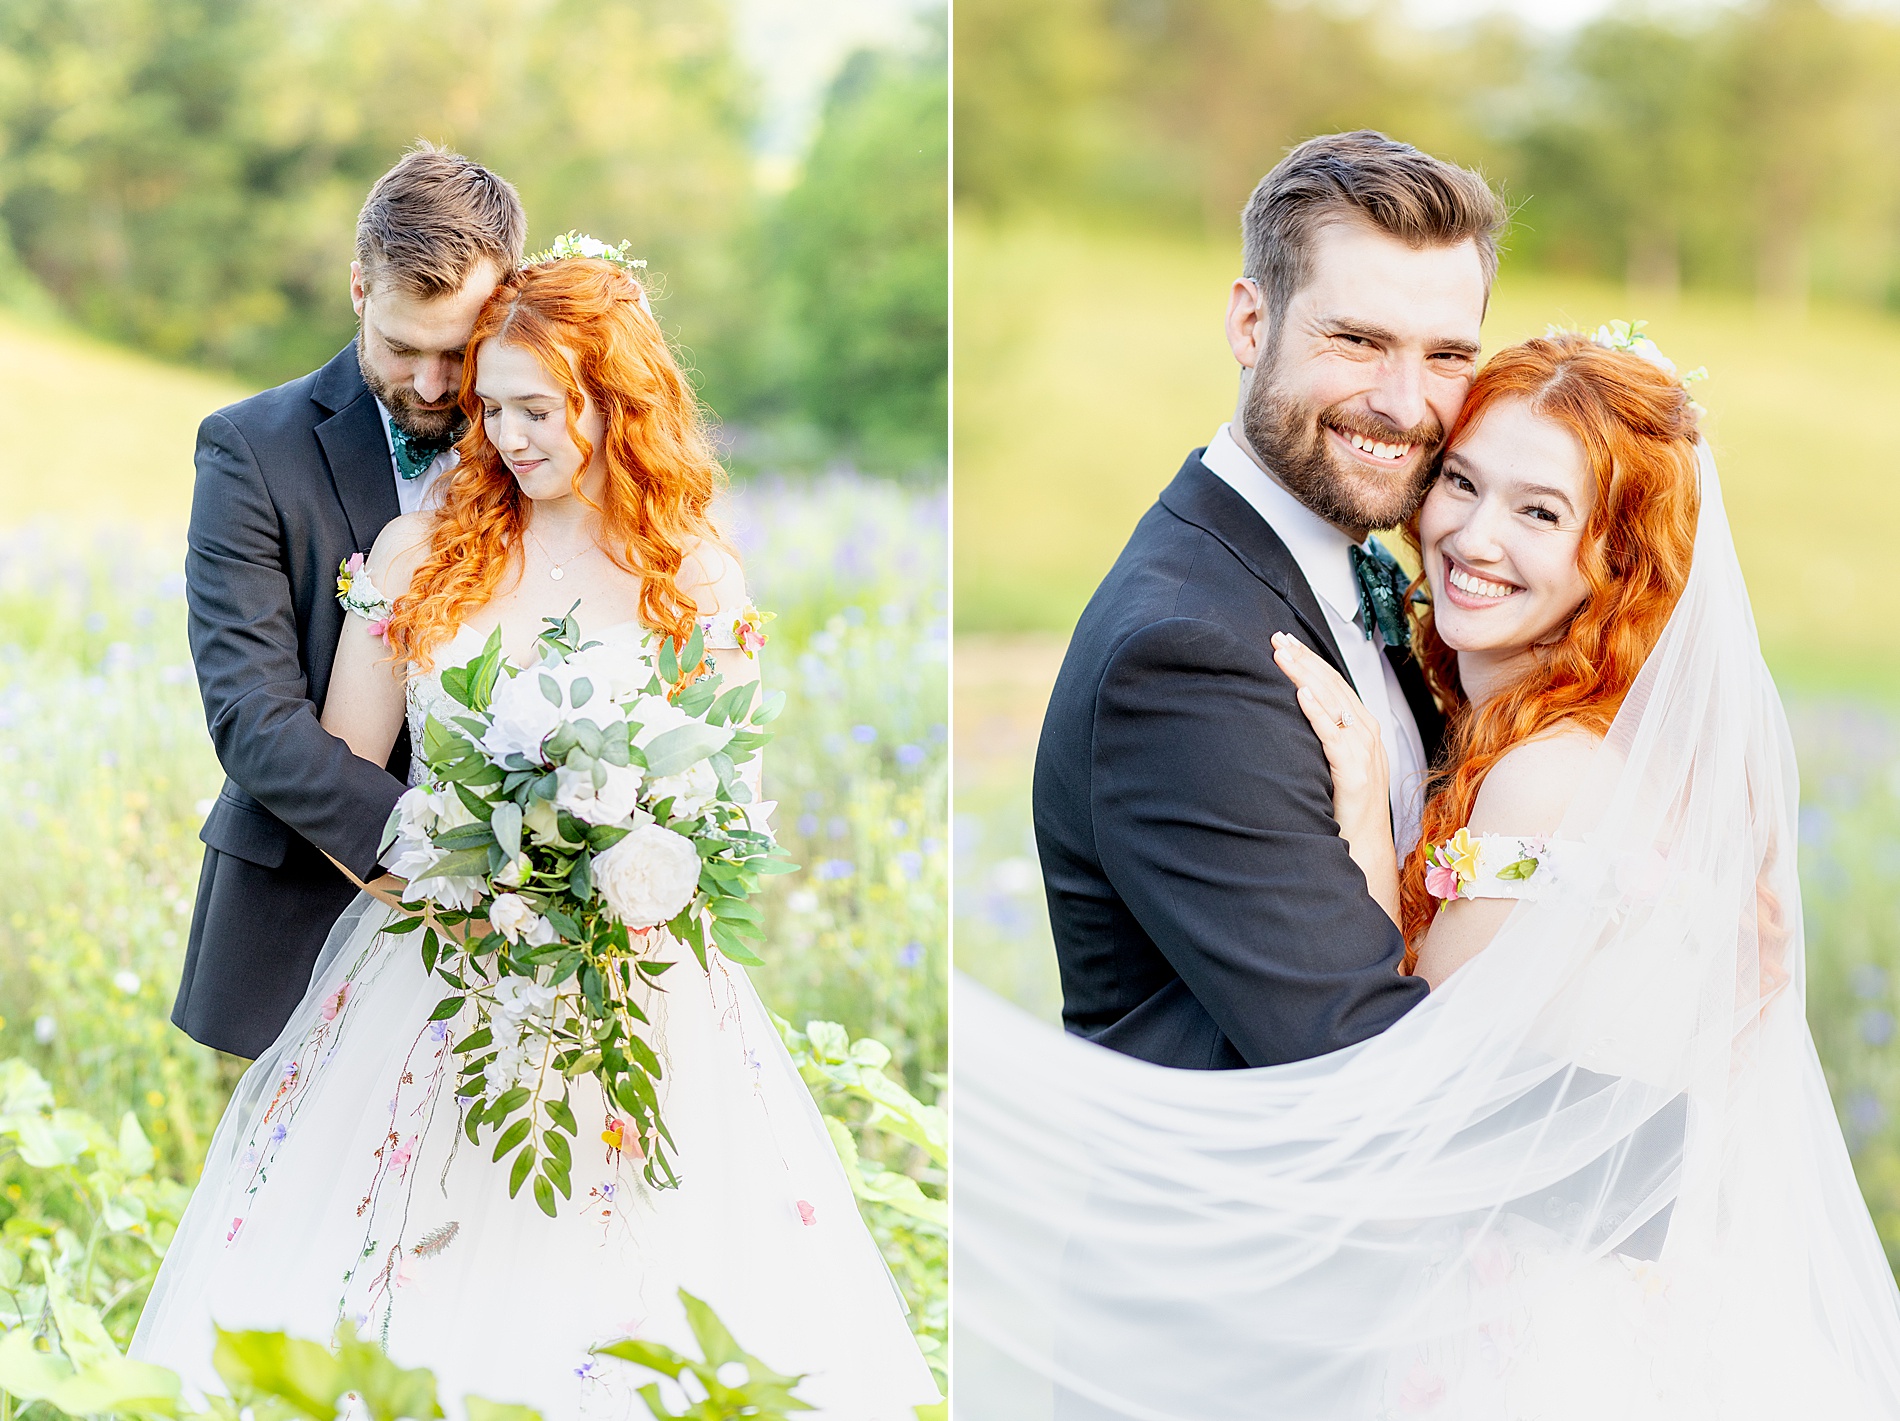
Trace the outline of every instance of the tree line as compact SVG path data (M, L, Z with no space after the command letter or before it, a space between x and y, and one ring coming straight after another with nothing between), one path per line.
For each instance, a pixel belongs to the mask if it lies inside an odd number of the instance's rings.
M913 51L857 55L833 87L801 178L788 193L764 191L754 174L752 81L736 57L722 0L10 0L0 7L0 301L48 303L92 332L169 358L230 370L262 383L288 378L321 364L354 333L346 286L355 213L370 183L419 137L446 144L495 168L518 186L530 217L530 251L570 228L633 243L657 278L658 312L683 349L710 406L726 422L817 431L823 444L893 470L944 461L947 104L943 39L922 31Z
M960 0L956 10L958 204L968 211L1003 215L1028 208L1212 231L1232 230L1250 187L1290 144L1314 133L1372 126L1487 172L1516 211L1506 260L1618 277L1643 285L1742 288L1779 301L1817 296L1900 310L1900 29L1894 13L1818 0L1751 0L1719 8L1628 4L1570 33L1550 38L1503 15L1446 31L1408 28L1394 3L1344 5L1300 0Z

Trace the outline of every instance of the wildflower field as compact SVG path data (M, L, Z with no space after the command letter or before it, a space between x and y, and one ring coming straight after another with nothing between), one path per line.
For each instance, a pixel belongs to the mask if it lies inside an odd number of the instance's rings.
M220 783L186 650L181 536L144 526L46 524L18 528L0 541L0 770L13 788L0 815L0 846L14 879L0 919L0 1196L0 1326L32 1326L84 1350L50 1321L62 1295L100 1311L108 1346L129 1336L161 1242L201 1159L236 1072L169 1025L202 850L196 833ZM789 694L764 766L782 842L804 871L767 881L767 966L753 973L839 1137L868 1219L912 1305L912 1323L937 1364L945 1325L943 1115L935 1109L946 1062L947 733L948 648L945 492L838 473L795 480L757 477L734 490L728 522L743 550L756 602L778 614L764 655L767 683ZM41 1145L64 1128L62 1152Z

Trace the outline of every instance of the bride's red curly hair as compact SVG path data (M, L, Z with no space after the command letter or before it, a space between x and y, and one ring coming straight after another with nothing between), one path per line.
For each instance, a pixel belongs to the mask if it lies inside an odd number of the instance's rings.
M1401 871L1401 924L1408 944L1403 971L1413 971L1418 946L1439 905L1425 888L1426 852L1467 824L1485 775L1511 748L1560 726L1575 725L1604 734L1672 613L1689 576L1700 502L1696 449L1698 412L1677 380L1639 356L1602 347L1581 335L1561 334L1500 350L1478 375L1443 447L1449 451L1496 404L1524 399L1534 412L1569 429L1582 448L1595 492L1579 550L1589 593L1554 642L1538 647L1533 665L1521 678L1474 709L1459 682L1456 654L1435 631L1429 608L1419 618L1415 642L1427 681L1449 716L1447 735L1427 788L1422 837ZM1406 528L1415 548L1420 545L1417 513Z
M493 599L523 543L528 500L485 435L475 384L483 344L498 340L530 350L565 391L567 424L586 471L595 451L576 426L588 397L604 415L605 492L600 504L582 498L601 515L603 550L623 569L641 580L640 615L646 625L684 644L699 610L677 583L683 556L702 540L730 552L710 514L725 477L715 457L700 405L655 320L641 307L642 287L622 270L602 260L568 258L521 268L503 280L480 313L468 344L459 401L469 423L457 446L461 462L447 485L426 554L389 618L386 638L394 656L428 668L432 651L448 640L469 614Z

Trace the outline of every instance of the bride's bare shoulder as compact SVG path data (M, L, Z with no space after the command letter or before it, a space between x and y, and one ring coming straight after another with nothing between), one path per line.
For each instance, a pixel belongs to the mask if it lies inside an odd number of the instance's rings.
M1532 836L1555 833L1574 796L1598 762L1603 737L1581 726L1565 725L1523 742L1506 752L1486 775L1472 809L1471 832Z
M428 551L437 518L433 512L424 511L400 515L384 526L369 554L368 569L375 586L386 597L393 600L403 594Z
M703 617L719 611L736 611L744 607L748 600L742 566L735 554L710 539L700 538L688 542L676 581L681 593L692 600Z

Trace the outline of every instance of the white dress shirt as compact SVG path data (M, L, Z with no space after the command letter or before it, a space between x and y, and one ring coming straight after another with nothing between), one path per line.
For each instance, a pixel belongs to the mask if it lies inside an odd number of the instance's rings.
M1357 693L1379 725L1391 775L1390 793L1395 840L1402 861L1420 835L1426 765L1421 736L1394 670L1384 653L1384 641L1375 624L1371 640L1365 635L1356 580L1350 562L1351 539L1270 478L1224 423L1208 444L1202 459L1209 469L1242 496L1281 538L1319 602Z
M382 419L401 513L408 514L437 506L442 476L459 465L459 457L453 445L436 456L422 474L413 479L403 479L395 459L391 415L381 401L376 400Z

